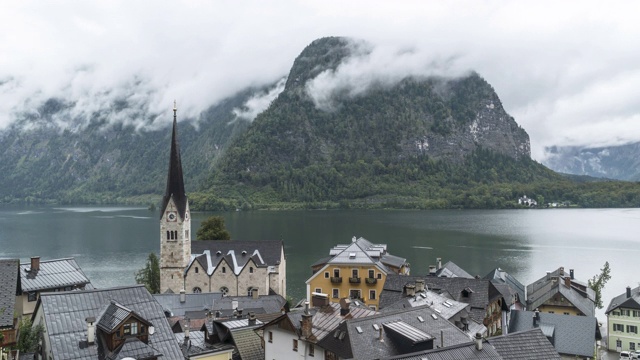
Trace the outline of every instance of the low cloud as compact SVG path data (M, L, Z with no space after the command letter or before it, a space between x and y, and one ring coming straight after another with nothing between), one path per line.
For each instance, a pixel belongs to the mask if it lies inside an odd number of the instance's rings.
M282 78L272 87L254 95L249 99L239 108L234 108L232 111L235 116L234 121L238 119L243 119L251 122L262 112L267 109L282 91L284 91L286 82L286 78Z

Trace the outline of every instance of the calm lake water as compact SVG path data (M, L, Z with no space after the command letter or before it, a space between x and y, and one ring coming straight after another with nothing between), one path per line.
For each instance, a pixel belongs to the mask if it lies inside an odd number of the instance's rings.
M485 275L495 267L502 267L526 285L560 266L575 270L576 278L584 281L596 274L606 260L611 264L612 278L605 288L605 306L612 297L625 291L626 286L639 286L640 236L640 209L550 209L544 210L395 211L321 211L243 212L221 213L233 238L243 240L284 240L288 269L288 292L296 299L305 296L305 281L311 274L309 265L319 258L327 255L330 247L338 243L349 243L353 236L362 236L375 243L386 243L391 253L409 259L412 274L424 274L437 257L453 261L472 274ZM135 271L143 266L149 252L159 252L159 213L142 208L116 207L0 207L0 258L20 258L27 262L30 256L38 255L45 259L74 257L97 288L133 284ZM201 221L212 213L193 213L192 227L194 234ZM605 318L600 310L598 318Z

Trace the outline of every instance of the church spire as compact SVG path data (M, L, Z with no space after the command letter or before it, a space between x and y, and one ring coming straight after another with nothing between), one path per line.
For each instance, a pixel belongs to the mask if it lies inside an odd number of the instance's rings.
M180 152L177 135L177 108L175 100L173 110L174 114L172 135L170 156L166 190L163 199L161 217L163 216L170 199L173 198L177 208L180 217L184 220L187 204L187 199L184 187L183 175L182 170Z

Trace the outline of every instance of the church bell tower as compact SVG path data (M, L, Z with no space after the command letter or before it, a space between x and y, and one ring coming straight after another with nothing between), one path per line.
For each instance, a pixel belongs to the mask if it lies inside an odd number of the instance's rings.
M177 135L177 107L174 101L174 113L170 155L166 190L162 202L160 220L160 290L162 294L170 290L176 294L184 288L184 271L190 261L191 253L191 244L190 237L191 223L188 200L185 192L179 147Z

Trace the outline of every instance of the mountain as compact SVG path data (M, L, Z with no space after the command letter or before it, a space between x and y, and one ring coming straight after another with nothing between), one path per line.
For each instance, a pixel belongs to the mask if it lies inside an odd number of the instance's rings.
M396 201L401 197L439 201L446 197L441 193L451 189L451 184L513 181L527 183L539 179L561 179L557 175L530 159L529 135L506 112L493 88L475 72L456 78L434 77L407 77L390 86L374 82L368 90L359 95L351 96L339 88L330 96L331 106L322 108L313 97L310 82L323 74L335 74L354 54L354 41L344 38L332 37L316 40L305 48L293 63L284 91L272 102L271 106L257 117L248 130L233 141L221 159L215 182L219 194L251 202L254 197L256 202L313 202L392 198Z
M0 147L4 150L0 157L0 202L20 201L35 202L51 201L73 203L123 202L136 197L155 198L161 196L164 190L170 140L171 114L168 110L165 119L166 127L155 130L138 130L132 125L108 124L103 113L97 113L82 126L76 126L72 129L60 127L57 122L61 119L68 124L80 123L84 120L70 118L69 112L64 110L70 105L59 99L50 99L35 111L21 117L0 133ZM197 122L198 128L178 114L180 123L179 133L184 171L189 175L188 192L200 188L215 165L216 160L226 147L229 140L245 130L249 123L245 121L235 121L234 109L242 108L243 104L262 89L248 89L225 100L203 112Z
M553 146L545 149L545 157L543 164L556 171L564 173L630 181L640 181L640 142L630 144L615 146L591 148L585 147L561 147Z

